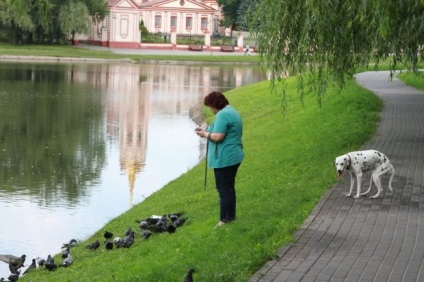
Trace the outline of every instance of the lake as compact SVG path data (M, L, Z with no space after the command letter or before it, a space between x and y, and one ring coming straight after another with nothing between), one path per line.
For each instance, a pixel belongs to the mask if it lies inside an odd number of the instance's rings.
M0 69L0 209L3 213L1 217L0 254L27 255L26 265L30 264L33 258L59 253L61 245L73 238L84 240L112 220L194 166L204 157L205 145L194 132L195 123L190 116L191 110L201 104L205 95L214 90L224 91L266 79L266 75L254 66L202 65L177 65L113 63L69 63L1 62ZM10 273L7 264L0 262L0 277L8 277Z

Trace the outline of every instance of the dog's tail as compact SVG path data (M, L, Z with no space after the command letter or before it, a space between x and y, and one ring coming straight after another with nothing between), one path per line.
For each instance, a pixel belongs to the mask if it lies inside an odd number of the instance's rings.
M392 165L391 170L391 175L389 181L388 188L391 190L389 191L393 191L392 186L391 184L394 177L395 171L394 167Z

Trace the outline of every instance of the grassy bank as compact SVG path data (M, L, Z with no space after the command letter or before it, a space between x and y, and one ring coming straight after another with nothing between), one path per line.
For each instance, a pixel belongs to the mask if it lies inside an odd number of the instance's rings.
M218 196L214 187L213 170L208 170L208 186L203 189L204 161L122 215L114 219L90 238L76 238L86 240L71 250L75 262L68 268L60 268L52 273L40 268L19 280L28 281L181 281L189 268L196 268L195 281L245 281L268 260L273 258L278 248L292 240L293 235L325 192L336 180L333 164L335 156L358 147L371 137L375 131L382 104L378 98L350 81L342 93L330 88L323 100L323 107L318 109L315 94L306 94L303 107L299 101L295 79L289 79L287 114L282 113L279 95L270 93L269 85L267 81L226 92L230 102L239 110L244 121L244 145L246 157L240 168L237 180L237 221L217 229L213 228L217 222L219 213ZM188 221L173 234L154 234L147 240L142 239L136 221L156 214L160 215L184 210ZM136 238L133 246L128 249L114 249L106 252L103 245L95 252L83 247L97 239L103 242L103 231L108 230L122 237L128 226L136 231ZM61 258L56 254L55 261L60 262Z
M259 62L258 56L245 56L223 55L222 54L216 55L212 52L204 52L204 55L177 55L155 55L121 54L117 54L108 50L98 50L68 45L16 45L0 43L0 55L32 56L66 57L81 58L110 59L130 59L136 61L136 62L145 60L186 61L214 62L255 63Z

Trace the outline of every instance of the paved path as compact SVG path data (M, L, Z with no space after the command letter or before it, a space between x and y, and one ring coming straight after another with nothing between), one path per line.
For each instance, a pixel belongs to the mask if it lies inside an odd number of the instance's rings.
M405 85L396 78L390 81L388 72L365 72L357 75L357 82L375 93L383 99L384 105L378 130L374 138L364 145L362 149L376 149L385 153L391 160L397 170L392 185L395 192L385 191L379 199L370 200L364 197L357 199L344 197L348 190L349 176L341 183L330 188L296 234L296 241L288 246L283 246L277 253L278 260L269 261L251 277L250 282L287 281L424 281L424 126L424 93ZM387 188L388 176L383 177L383 186ZM369 180L368 174L364 181L366 186Z

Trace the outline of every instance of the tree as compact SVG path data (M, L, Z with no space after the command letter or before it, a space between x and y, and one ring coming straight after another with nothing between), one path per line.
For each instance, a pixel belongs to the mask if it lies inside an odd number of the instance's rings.
M238 13L238 9L242 0L217 0L218 4L222 7L222 10L224 14L224 18L225 19L221 20L221 26L230 27L231 27L231 30L237 30L237 24Z
M25 0L0 0L0 22L10 34L15 39L16 43L22 43L22 36L24 32L33 31L34 29L34 24L31 18L29 13L31 8L29 4L28 7Z
M76 0L72 0L62 7L59 14L60 23L60 27L62 32L70 34L72 43L73 45L75 42L75 33L87 33L89 30L89 12L87 7L84 3L75 1Z
M329 77L334 77L342 88L345 80L351 78L360 67L368 65L371 60L375 61L377 65L382 59L391 58L392 71L399 67L399 62L405 63L410 69L417 71L417 53L419 47L424 41L424 4L422 0L406 0L402 1L394 0L282 0L278 1L270 0L255 1L255 13L250 20L250 28L258 37L259 50L263 66L271 72L272 81L281 80L280 74L288 70L301 75L307 73L311 74L311 84L318 95L319 102L326 88L326 83ZM303 76L299 76L302 90Z

